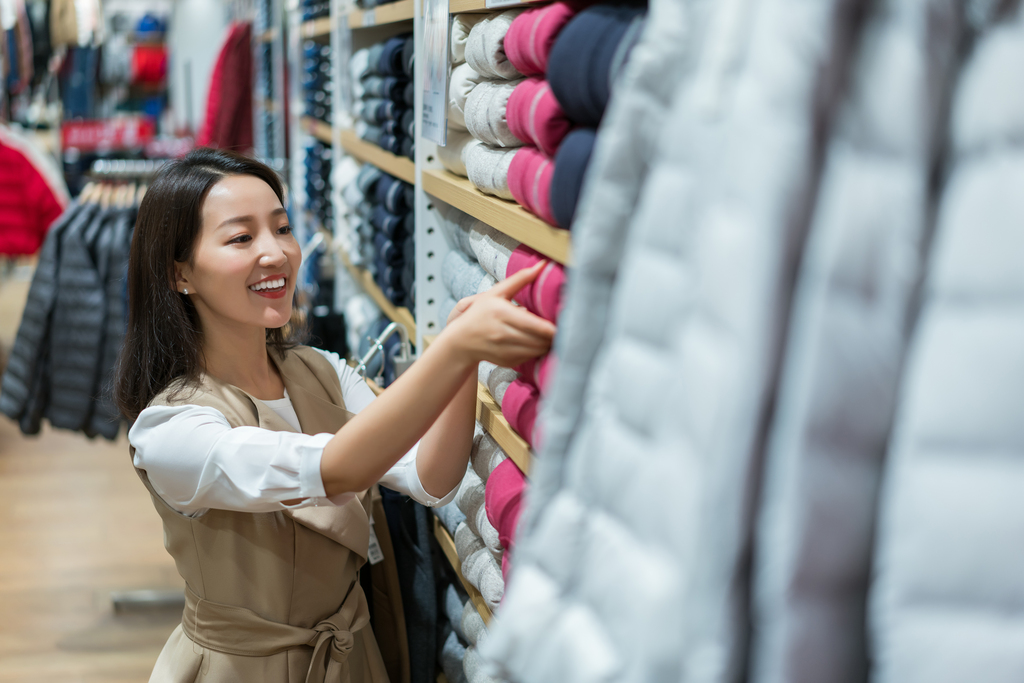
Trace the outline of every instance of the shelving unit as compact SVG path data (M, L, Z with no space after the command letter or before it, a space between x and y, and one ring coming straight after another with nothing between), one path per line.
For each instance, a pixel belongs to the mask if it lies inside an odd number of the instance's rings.
M365 28L403 21L412 20L414 16L414 0L402 0L398 2L394 2L380 5L372 9L364 10L355 9L349 12L346 16L349 29L360 28Z
M461 564L453 537L435 515L434 520L434 534L442 551L455 570L471 600L483 619L485 624L489 624L493 615L479 591L466 580L461 571Z
M518 7L527 6L540 3L532 1L508 4L493 8L488 8L483 0L449 0L449 14L464 13L472 13L493 12Z
M359 138L353 130L343 130L341 134L341 144L344 151L363 163L370 163L393 176L414 185L416 172L414 162L407 158L395 155Z
M323 143L328 145L332 144L332 129L330 124L311 117L302 117L302 124L306 131Z
M558 262L567 265L571 263L571 243L569 231L551 226L516 203L484 194L474 187L468 179L459 177L443 170L424 170L422 174L423 188L425 192L474 217Z
M303 38L310 39L318 39L330 37L331 25L330 17L324 17L303 23L301 29L301 34Z
M478 388L476 418L502 449L524 474L529 475L531 469L533 456L532 450L525 440L515 431L504 417L500 408L485 385L479 383Z
M353 264L344 252L338 252L343 264L357 284L369 295L388 318L405 326L411 338L416 339L416 327L415 320L411 312L407 308L394 306L386 297L377 285L369 271Z

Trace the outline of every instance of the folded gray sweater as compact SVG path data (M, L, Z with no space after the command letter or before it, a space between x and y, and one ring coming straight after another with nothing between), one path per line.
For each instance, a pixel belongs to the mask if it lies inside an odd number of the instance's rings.
M508 187L508 172L513 158L519 148L507 149L495 148L485 144L468 145L463 152L463 162L467 171L467 176L474 186L482 192L510 200L514 198Z
M448 100L448 127L466 131L465 111L468 98L477 85L483 81L484 77L467 64L463 64L452 70L449 81Z
M506 111L509 98L515 88L523 79L508 81L483 81L472 88L465 103L464 112L465 126L474 137L494 147L513 148L523 146L523 142L510 131L506 118Z
M469 239L472 251L481 267L498 281L505 279L507 267L511 254L521 245L519 241L479 221L472 223Z
M513 20L524 10L518 9L500 12L487 16L471 28L465 47L465 61L479 73L488 78L501 79L510 79L523 76L507 58L504 47L504 38Z

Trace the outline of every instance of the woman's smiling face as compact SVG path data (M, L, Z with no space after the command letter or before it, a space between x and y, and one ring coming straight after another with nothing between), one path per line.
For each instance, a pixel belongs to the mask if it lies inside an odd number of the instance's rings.
M274 191L262 180L253 176L240 175L223 178L209 190L201 211L202 227L193 251L192 264L176 263L178 292L188 291L188 295L196 307L205 333L220 324L275 328L285 325L291 317L294 282L301 260L301 251L291 231L286 212Z

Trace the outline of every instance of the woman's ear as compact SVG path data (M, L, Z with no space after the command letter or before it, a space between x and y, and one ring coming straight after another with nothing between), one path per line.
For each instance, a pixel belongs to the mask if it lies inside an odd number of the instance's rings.
M189 271L188 265L184 263L174 262L174 287L177 292L184 294L190 294L194 292L189 283L188 275Z

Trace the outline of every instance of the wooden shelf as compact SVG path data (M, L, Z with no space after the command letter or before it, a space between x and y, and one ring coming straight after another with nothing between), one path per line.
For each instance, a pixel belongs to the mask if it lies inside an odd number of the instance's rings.
M340 258L352 277L370 296L386 316L394 322L402 324L407 330L411 340L416 340L416 330L414 317L410 311L403 307L397 307L389 301L373 279L369 271L364 268L353 265L345 253L339 249Z
M454 568L471 600L483 619L485 624L489 624L492 617L492 613L479 591L466 580L461 571L461 562L458 556L454 540L452 536L435 515L434 520L434 533L439 545L453 568Z
M500 406L496 402L485 385L478 383L477 419L486 431L491 435L506 454L519 468L525 475L529 475L532 463L533 454L529 445L511 426L502 414Z
M363 140L352 130L344 130L341 134L341 140L342 148L349 154L362 162L371 164L391 175L411 184L415 184L415 167L413 161L407 158L395 155L377 146Z
M365 10L354 9L347 16L348 25L350 29L364 28L403 21L411 21L414 17L414 0L401 0L397 2L393 2L381 5L371 9Z
M321 17L321 18L305 22L302 24L300 33L303 38L321 38L329 36L331 28L330 17Z
M493 12L501 10L538 4L544 0L530 0L523 2L510 3L488 8L486 4L485 0L449 0L449 14L472 12Z
M329 124L312 117L302 117L302 123L304 130L325 144L332 145L332 130Z
M425 192L478 219L556 261L567 265L571 263L571 240L569 231L551 226L516 203L484 194L475 188L469 180L442 170L423 170L422 175L423 188Z

